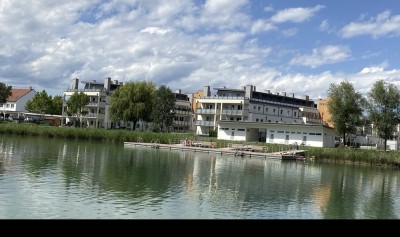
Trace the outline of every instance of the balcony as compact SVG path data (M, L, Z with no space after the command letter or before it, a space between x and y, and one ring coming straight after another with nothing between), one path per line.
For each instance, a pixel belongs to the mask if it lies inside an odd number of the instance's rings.
M185 110L178 110L176 109L174 110L175 114L184 115L190 115L193 113L191 111Z
M243 110L233 110L223 109L222 111L221 109L221 114L226 115L235 115L242 116L243 114Z
M198 126L205 126L214 127L215 125L214 121L206 121L198 120L200 121L196 121L195 125Z
M216 113L215 109L197 109L196 112L198 114L216 114Z
M184 121L173 121L173 125L182 126L190 126L190 122Z

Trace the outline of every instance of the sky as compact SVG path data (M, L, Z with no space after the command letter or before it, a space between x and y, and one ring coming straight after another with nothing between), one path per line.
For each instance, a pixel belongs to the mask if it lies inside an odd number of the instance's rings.
M184 93L193 93L209 85L211 89L223 86L236 89L253 84L257 91L264 91L293 93L300 98L307 94L311 99L326 98L330 84L346 80L352 83L356 91L366 96L376 81L381 79L400 87L400 4L393 0L329 0L323 1L273 0L72 0L0 0L0 81L15 88L32 88L39 92L44 90L50 95L60 95L71 86L72 79L77 78L81 81L102 81L108 77L120 82L137 81L153 82L157 86L166 85L173 91L179 89ZM78 88L84 88L81 82Z

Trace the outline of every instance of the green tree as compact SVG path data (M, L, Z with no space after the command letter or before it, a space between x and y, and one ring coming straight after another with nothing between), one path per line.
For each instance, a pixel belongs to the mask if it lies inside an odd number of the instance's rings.
M11 93L12 87L10 86L8 86L2 82L0 82L0 103L3 107L4 110L4 105L7 101L8 97L12 95L12 91ZM5 120L5 115L3 110L3 117Z
M52 97L52 105L48 113L49 114L57 115L61 115L62 114L62 110L63 100L62 96L58 95Z
M155 93L153 99L153 108L151 117L152 119L153 131L170 132L171 128L175 115L175 107L176 97L174 93L170 89L163 84Z
M44 90L41 92L36 93L32 100L27 101L26 106L25 104L25 109L30 112L40 114L43 120L44 114L48 113L52 105L52 97L47 94L45 90Z
M371 90L368 94L368 98L367 109L369 117L377 131L380 138L384 139L384 149L386 149L387 140L394 138L394 133L396 132L396 128L399 122L400 112L400 92L394 84L387 83L382 80L377 80L374 84Z
M353 86L350 82L346 81L342 81L339 85L333 83L329 86L328 93L328 97L329 99L327 104L329 113L331 114L331 120L337 133L343 135L343 141L346 142L346 133L354 134L356 130L356 126L361 123L362 114L363 110L362 111L363 104L365 100L360 93L355 91Z
M86 107L89 103L90 99L86 94L81 91L82 92L76 92L71 96L67 102L67 114L70 116L74 116L74 117L79 119L79 127L81 126L82 122L82 116L87 115L88 111Z
M113 92L111 96L110 113L110 117L113 122L123 121L128 123L128 121L133 122L133 129L135 129L137 122L141 120L144 121L149 122L151 117L152 105L152 97L156 88L153 82L149 82L142 81L138 82L128 82L121 86Z

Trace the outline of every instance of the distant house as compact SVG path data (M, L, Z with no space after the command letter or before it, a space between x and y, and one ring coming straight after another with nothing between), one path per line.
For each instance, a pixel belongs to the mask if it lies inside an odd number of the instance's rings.
M87 127L104 128L111 128L115 125L110 120L109 112L109 108L111 99L111 93L124 83L112 80L109 76L102 81L98 81L94 80L90 81L81 81L84 85L84 89L78 89L79 78L77 78L72 80L72 88L68 88L64 93L63 98L62 125L68 124L72 124L76 118L72 117L67 114L67 103L66 103L70 96L77 92L83 92L89 97L90 101L86 107L89 113L83 116L83 126Z
M30 100L32 100L36 93L36 91L31 87L28 89L12 89L11 92L11 96L8 97L6 103L0 105L0 109L1 113L7 115L4 117L9 117L10 115L21 116L25 113L28 112L25 108L26 103Z

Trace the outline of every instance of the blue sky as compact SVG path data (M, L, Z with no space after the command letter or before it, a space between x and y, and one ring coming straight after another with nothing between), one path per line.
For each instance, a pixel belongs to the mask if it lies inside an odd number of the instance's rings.
M320 1L276 0L270 1L250 0L114 0L110 1L92 0L69 1L59 0L1 0L0 8L0 81L15 88L27 88L31 86L37 91L45 90L52 95L60 95L70 86L72 78L78 78L82 81L101 80L107 77L123 82L144 80L154 82L157 86L166 85L174 91L178 89L188 93L195 92L208 84L212 88L223 86L238 88L245 85L255 85L258 91L265 91L294 93L297 98L308 94L312 99L325 98L330 84L347 80L354 84L356 90L366 95L376 80L383 79L400 87L400 4L396 1L350 0Z

